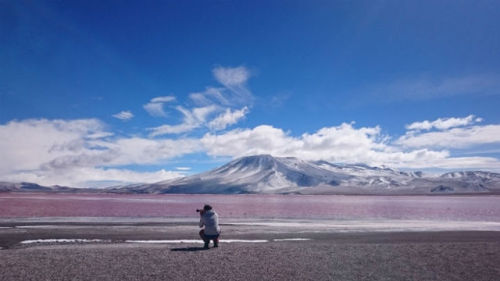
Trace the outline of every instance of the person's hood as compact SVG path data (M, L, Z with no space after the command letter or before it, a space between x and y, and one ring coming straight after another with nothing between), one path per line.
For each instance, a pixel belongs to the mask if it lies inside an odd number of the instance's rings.
M209 211L205 211L204 214L204 215L209 216L211 216L215 214L215 211L211 210L207 210Z

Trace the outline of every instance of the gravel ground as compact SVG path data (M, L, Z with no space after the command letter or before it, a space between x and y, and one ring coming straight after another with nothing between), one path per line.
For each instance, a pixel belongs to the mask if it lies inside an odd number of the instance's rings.
M0 228L0 280L199 280L418 280L500 280L500 232L408 232L348 233L315 232L262 228L225 225L222 239L265 239L271 241L266 243L221 243L220 247L203 250L200 244L146 244L124 243L128 239L197 239L196 228L188 225L78 225L26 226L22 227L11 225ZM20 244L22 240L51 238L102 239L112 241L106 243ZM279 238L309 238L309 241L272 241Z
M495 242L375 243L353 243L322 240L318 241L284 242L273 242L261 244L222 244L218 249L202 250L199 245L179 244L171 245L132 244L118 243L114 244L62 245L38 246L4 250L0 250L0 280L196 280L498 280L500 273L500 242Z

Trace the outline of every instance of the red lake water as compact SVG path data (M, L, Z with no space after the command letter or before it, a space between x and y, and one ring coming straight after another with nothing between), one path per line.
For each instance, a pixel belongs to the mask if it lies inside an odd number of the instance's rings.
M222 218L275 219L357 219L361 220L378 219L481 221L500 222L500 196L354 196L320 195L309 196L303 195L186 195L182 194L160 195L126 195L104 194L50 194L28 193L0 193L0 217L6 218L19 217L139 217L195 218L199 215L194 211L206 204L212 205Z

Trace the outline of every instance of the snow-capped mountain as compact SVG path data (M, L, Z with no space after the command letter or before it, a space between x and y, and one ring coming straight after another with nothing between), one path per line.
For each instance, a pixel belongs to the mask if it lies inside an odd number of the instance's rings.
M290 157L275 157L268 155L258 155L239 158L211 171L177 179L160 182L153 184L135 185L109 190L113 192L157 193L290 193L313 194L414 194L449 193L500 192L500 174L488 172L456 172L444 174L438 177L427 177L421 172L405 172L383 167L373 167L362 164L335 164L324 161L306 161Z
M208 172L183 178L166 181L150 185L146 185L133 188L149 192L217 193L257 193L261 192L265 193L274 192L283 188L315 186L322 184L337 185L339 180L343 179L348 175L342 174L337 174L322 168L312 163L292 158L275 158L269 155L254 156L239 158L223 166Z

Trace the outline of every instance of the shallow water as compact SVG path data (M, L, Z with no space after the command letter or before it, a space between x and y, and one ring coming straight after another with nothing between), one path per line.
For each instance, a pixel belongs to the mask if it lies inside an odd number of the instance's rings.
M125 195L103 194L54 194L0 193L0 217L6 218L11 217L150 217L195 218L199 215L194 211L207 203L212 205L223 218L269 219L325 219L348 220L438 220L500 222L500 196L366 196L308 195L184 195L180 194L164 195Z

